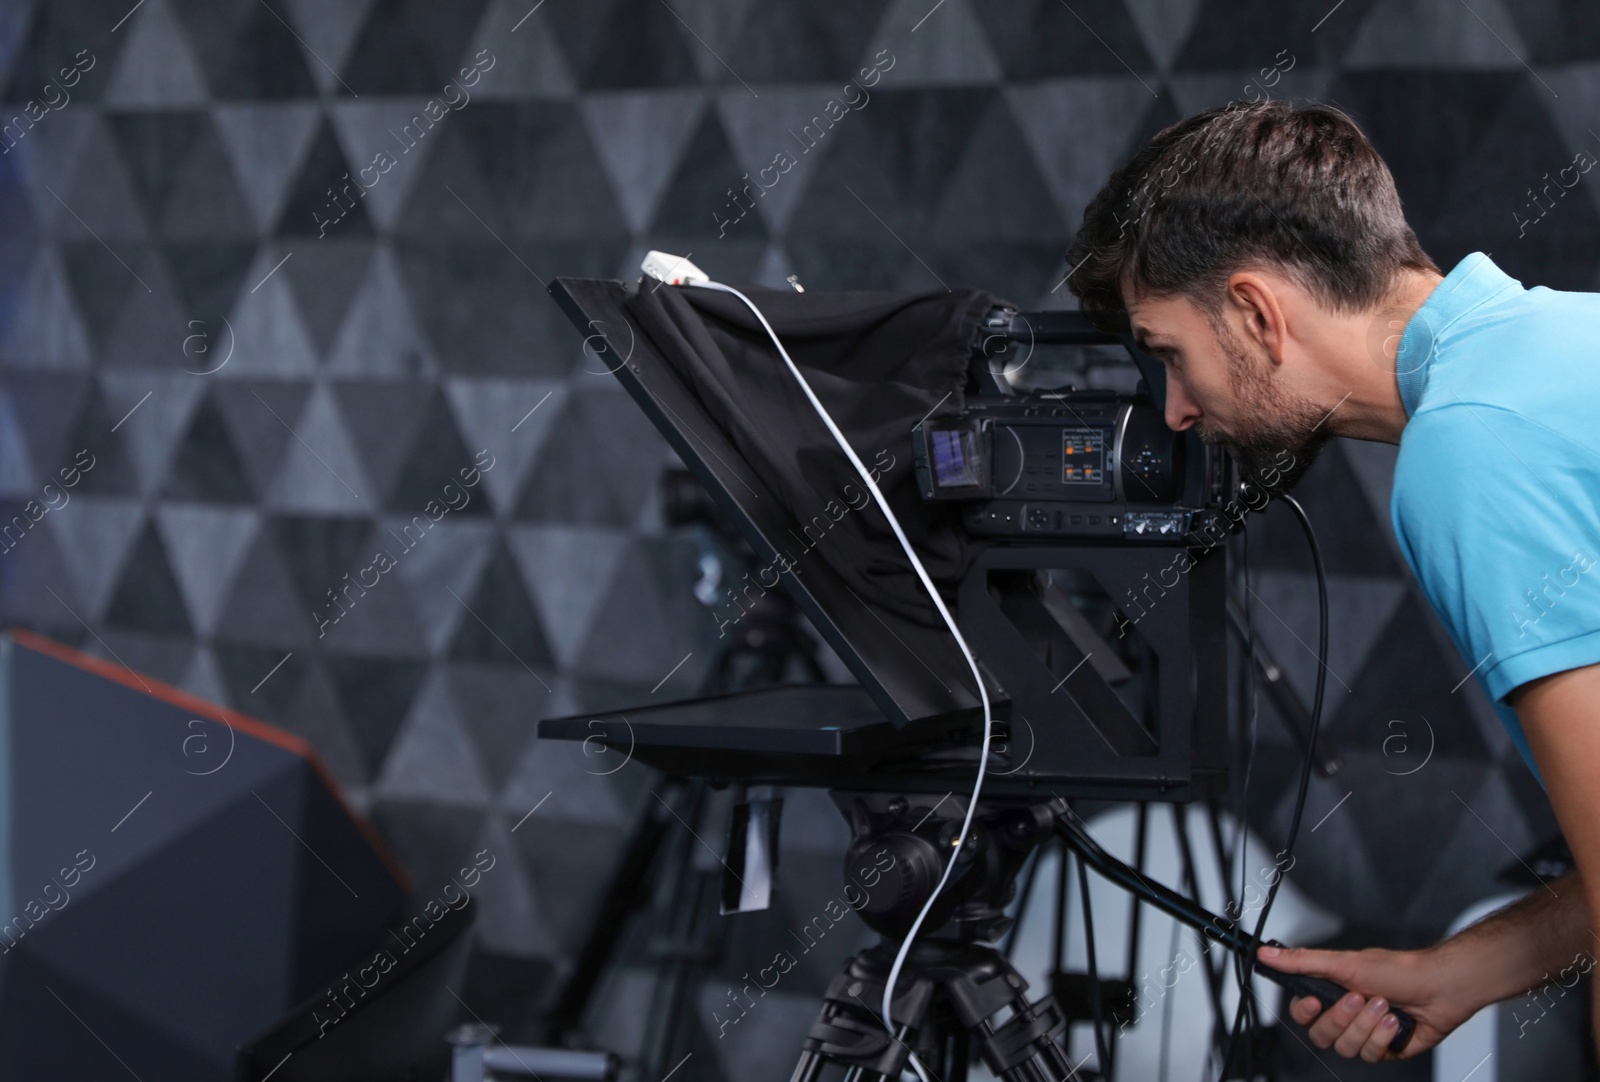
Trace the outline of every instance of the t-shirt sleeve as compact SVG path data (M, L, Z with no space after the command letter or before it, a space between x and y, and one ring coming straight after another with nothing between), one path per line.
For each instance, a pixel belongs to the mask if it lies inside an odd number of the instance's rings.
M1392 510L1397 537L1424 590L1462 652L1497 702L1522 683L1600 660L1600 454L1513 410L1471 403L1454 403L1413 417L1404 433L1397 466Z

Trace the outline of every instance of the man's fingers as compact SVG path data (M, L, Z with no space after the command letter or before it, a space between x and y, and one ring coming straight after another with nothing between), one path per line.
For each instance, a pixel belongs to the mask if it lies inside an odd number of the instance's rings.
M1398 1026L1398 1018L1391 1012L1386 1012L1370 1035L1360 1054L1362 1059L1368 1062L1378 1062L1387 1057L1389 1045L1394 1039Z
M1306 948L1279 948L1263 946L1258 951L1258 961L1283 972L1321 976L1343 983L1348 983L1352 952L1319 950Z
M1303 1025L1308 1025L1322 1012L1323 1008L1321 1001L1315 997L1309 996L1295 999L1291 1002L1290 1013L1293 1020Z
M1366 1003L1365 997L1355 993L1349 993L1328 1009L1310 1025L1308 1032L1313 1044L1322 1049L1331 1048L1357 1018Z
M1373 1033L1379 1026L1388 1009L1388 1003L1380 997L1375 997L1367 1002L1342 1035L1335 1041L1334 1048L1339 1054L1347 1058L1353 1058L1362 1054Z

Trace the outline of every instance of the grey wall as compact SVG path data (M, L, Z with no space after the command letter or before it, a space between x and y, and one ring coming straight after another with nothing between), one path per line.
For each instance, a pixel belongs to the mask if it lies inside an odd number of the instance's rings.
M1186 112L1241 96L1327 96L1358 114L1388 158L1424 244L1444 268L1477 249L1529 284L1599 288L1600 174L1591 174L1530 227L1527 190L1584 151L1600 153L1600 17L1580 0L1345 0L1344 4L1222 0L852 0L848 3L657 0L143 0L0 3L0 83L9 131L0 160L0 505L7 521L83 448L96 462L70 495L0 557L0 615L306 735L427 889L482 845L514 855L485 880L482 949L473 981L487 1002L533 1001L567 959L649 776L530 739L535 718L688 694L709 658L714 624L691 598L693 542L662 527L652 482L669 454L634 406L585 359L543 285L558 274L632 276L646 247L686 253L719 278L779 284L792 272L812 288L985 285L1027 306L1061 306L1064 244L1103 176L1145 136ZM1349 921L1404 942L1433 936L1519 852L1553 832L1548 807L1480 700L1401 569L1386 533L1387 448L1335 448L1305 486L1335 580L1330 726L1351 768L1312 789L1309 818L1345 803L1305 843L1299 880ZM1256 530L1261 629L1309 694L1315 601L1297 534L1274 514ZM820 905L842 833L818 799L790 809L798 889L771 925ZM1282 830L1295 760L1266 709L1252 788L1260 828ZM480 450L495 464L410 552L393 539ZM346 617L319 630L333 590L383 546L398 557ZM1383 742L1397 718L1438 742L1428 766L1405 776ZM784 152L794 163L731 226L728 190ZM804 1027L822 972L793 988L788 1033ZM812 149L796 133L836 98L839 121ZM378 161L343 216L329 195ZM882 55L870 98L845 83ZM401 131L433 101L436 120L420 139ZM49 82L86 49L70 89ZM472 87L445 89L477 57Z

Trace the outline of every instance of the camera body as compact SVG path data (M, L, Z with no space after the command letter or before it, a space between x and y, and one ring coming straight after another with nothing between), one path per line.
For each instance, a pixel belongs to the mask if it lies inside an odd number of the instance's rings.
M925 420L913 429L912 459L922 497L929 501L963 501L963 523L976 536L1142 543L1182 543L1226 494L1227 457L1188 434L1168 430L1160 411L1147 396L1100 390L1065 390L1006 397L972 397L957 414Z

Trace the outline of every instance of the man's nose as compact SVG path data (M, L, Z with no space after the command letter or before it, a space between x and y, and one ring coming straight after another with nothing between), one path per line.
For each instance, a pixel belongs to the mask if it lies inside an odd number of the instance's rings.
M1166 388L1165 422L1172 431L1181 432L1192 426L1201 416L1198 406L1188 397L1180 383L1169 378Z

